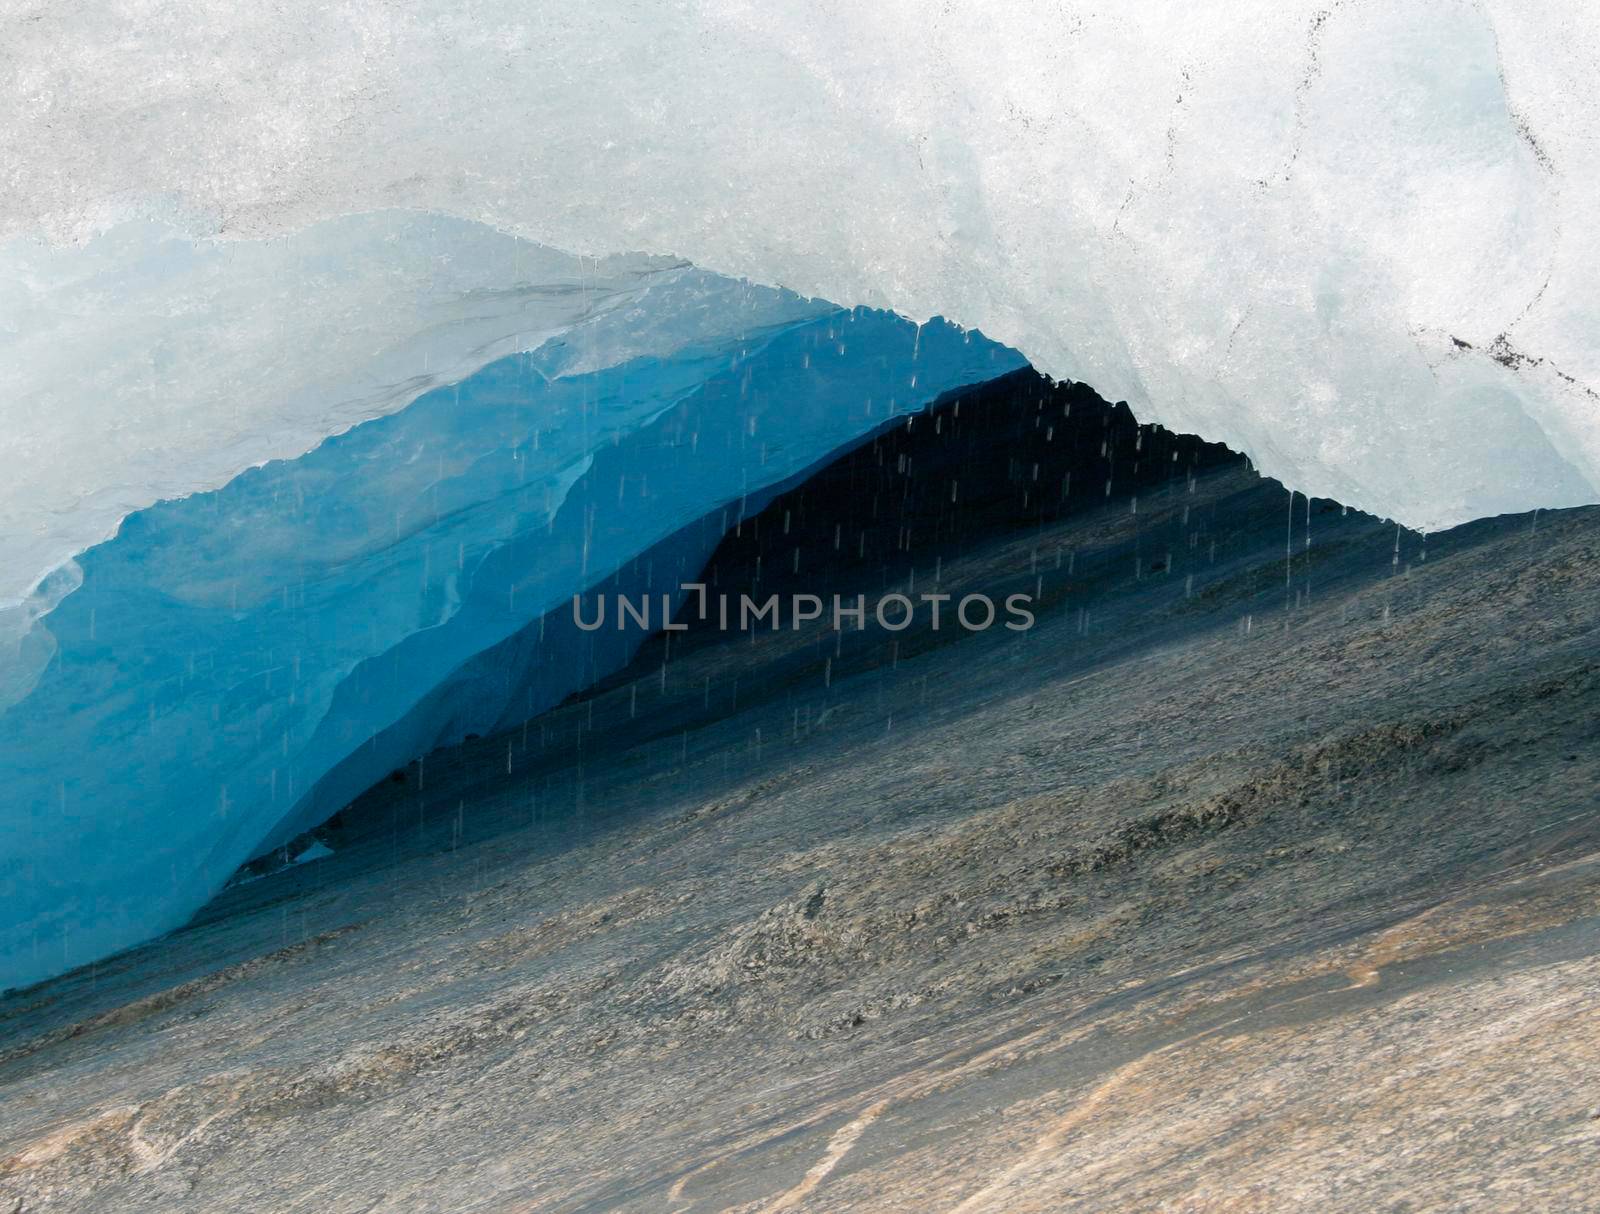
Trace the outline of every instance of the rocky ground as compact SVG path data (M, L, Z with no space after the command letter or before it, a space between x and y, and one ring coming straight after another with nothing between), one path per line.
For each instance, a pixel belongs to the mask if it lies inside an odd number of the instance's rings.
M1496 520L1426 539L1286 492L1222 451L1134 427L1124 412L1020 376L872 445L772 507L718 552L718 586L1039 594L1034 630L788 631L728 637L705 627L651 645L625 674L509 735L475 740L394 775L318 834L334 855L239 882L172 938L0 1000L0 1211L520 1211L1591 1210L1600 1173L1600 509Z

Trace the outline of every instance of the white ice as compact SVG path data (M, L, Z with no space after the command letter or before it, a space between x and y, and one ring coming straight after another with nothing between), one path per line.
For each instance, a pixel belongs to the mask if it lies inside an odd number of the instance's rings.
M951 317L1021 349L1047 374L1082 379L1149 419L1230 443L1289 484L1429 529L1496 512L1600 498L1600 207L1600 27L1591 0L1124 0L883 0L870 4L688 0L672 5L293 1L264 8L219 0L157 4L65 1L14 5L0 22L0 234L77 241L139 215L226 240L294 232L332 217L396 207L452 214L586 255L645 250L834 301ZM8 377L1 459L28 472L0 486L0 519L14 527L92 534L126 502L169 492L171 476L102 456L108 445L164 449L172 430L141 388L187 349L222 346L217 385L193 384L194 411L169 464L239 464L286 443L247 349L294 320L275 310L243 329L222 317L215 331L182 299L138 298L139 325L68 270L29 281L13 245L0 270L0 325L16 342L65 313L151 355L77 368L20 400ZM305 316L314 340L290 342L286 358L370 387L336 330L392 294L403 316L377 336L399 349L425 303L499 278L409 262L396 272L336 257L306 271L346 297L340 309ZM32 502L66 499L71 519L38 515ZM39 539L23 566L74 545Z

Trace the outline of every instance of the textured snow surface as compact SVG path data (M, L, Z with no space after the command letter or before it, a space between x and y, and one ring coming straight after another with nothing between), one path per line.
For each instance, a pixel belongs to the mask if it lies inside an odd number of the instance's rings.
M1083 379L1148 419L1229 443L1290 484L1426 528L1482 514L1600 498L1600 322L1594 266L1600 263L1600 29L1591 0L1128 0L886 0L871 4L690 0L672 5L472 3L64 3L10 5L0 30L0 233L78 241L132 216L158 217L198 235L263 236L392 206L454 215L584 254L648 251L841 302L951 318L1019 348L1048 374ZM46 452L21 496L56 478L76 480L72 500L150 493L144 481L99 483L49 437L58 420L6 399L7 463ZM2 330L27 330L75 290L58 276L17 283L15 249L6 255ZM126 393L87 371L80 382L114 390L79 400L57 379L67 418L86 423ZM271 450L287 431L266 423L206 437ZM150 322L199 342L194 314L181 307ZM246 414L276 407L245 391L233 406ZM320 340L304 356L338 363Z
M513 353L296 456L246 471L219 488L146 507L43 584L35 598L53 605L19 639L0 713L0 989L84 963L180 924L245 861L318 824L388 773L440 745L522 721L625 663L645 634L638 626L580 635L571 624L570 595L601 585L658 600L698 574L726 528L819 462L953 390L1024 366L1019 354L943 322L920 328L888 313L843 310L686 268L657 270L534 351Z

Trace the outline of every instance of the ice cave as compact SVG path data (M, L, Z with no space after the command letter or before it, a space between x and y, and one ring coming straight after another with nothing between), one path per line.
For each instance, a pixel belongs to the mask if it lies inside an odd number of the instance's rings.
M714 571L805 591L801 561L843 552L850 519L901 510L878 590L936 586L957 548L911 555L955 510L964 476L989 545L1034 536L1003 574L1059 614L1063 648L1096 634L1129 672L1159 657L1095 627L1113 550L1142 596L1162 577L1172 621L1214 610L1231 643L1284 633L1363 543L1385 580L1600 503L1600 25L1586 0L1310 0L818 4L447 4L119 5L75 1L0 13L0 462L0 989L22 1003L132 961L249 879L256 900L295 858L331 866L340 812L411 788L436 752L448 789L468 759L512 780L532 723L611 703L615 740L640 727L640 662L661 666L654 755L690 757L692 727L669 712L662 620L584 630L572 609L587 594L651 595L679 612ZM855 666L836 637L798 674L782 654L738 677L788 697L718 769L863 710L834 680L899 677L926 643L885 634L880 657ZM823 1159L783 1193L728 1188L747 1210L881 1208L809 1201L891 1102L828 1127ZM849 1029L927 999L946 979L906 980L900 993L829 1015ZM818 882L783 929L792 946L841 895ZM893 740L913 708L875 691L873 736ZM619 1188L567 1208L688 1208ZM1051 539L1070 508L1147 529L1125 543L1117 521ZM1526 619L1582 594L1577 558L1551 598L1528 595ZM62 1152L26 1141L0 1174L26 1177ZM1464 653L1534 660L1486 624ZM463 783L448 849L473 836L471 788ZM1023 1209L991 1186L950 1209ZM1322 719L1285 683L1283 719ZM183 1149L181 1136L129 1169L139 1177ZM1536 644L1593 656L1588 631ZM983 514L1014 490L1029 522ZM1236 711L1196 693L1204 729ZM1003 760L952 762L1002 783ZM755 793L704 792L718 813ZM837 699L800 702L802 677ZM1396 619L1393 589L1372 619Z

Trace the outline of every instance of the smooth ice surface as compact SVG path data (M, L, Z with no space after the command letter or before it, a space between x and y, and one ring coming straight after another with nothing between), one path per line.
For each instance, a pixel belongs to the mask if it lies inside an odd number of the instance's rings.
M0 988L30 981L147 939L184 921L244 862L324 820L373 782L432 748L530 716L625 662L646 632L636 627L579 635L570 625L570 595L605 583L633 593L669 594L698 573L726 527L818 462L954 389L1022 367L1018 353L939 321L921 328L885 312L848 311L682 267L650 271L533 351L510 354L297 455L247 470L220 487L132 512L111 540L90 548L40 587L0 715Z
M450 214L585 254L645 250L841 302L948 316L1020 348L1046 373L1085 380L1148 419L1229 443L1290 484L1428 529L1499 511L1595 500L1600 482L1600 207L1600 29L1591 0L1412 0L1394 5L1302 0L893 0L864 4L692 0L671 5L291 1L266 8L213 0L154 5L70 1L12 6L1 27L0 232L75 241L138 215L225 238L293 232L331 217L397 206ZM22 295L6 272L3 329L28 328L64 288ZM37 424L7 400L8 463L28 456ZM40 481L93 475L47 442ZM204 324L182 311L168 317L175 341L200 340ZM98 400L67 397L67 417L94 425Z
M302 454L328 435L403 406L430 387L455 381L502 354L532 348L585 319L636 301L674 262L635 256L598 261L568 256L459 220L393 212L324 222L287 238L246 241L191 240L168 225L130 221L78 247L56 247L22 237L0 246L0 485L0 604L16 601L44 573L112 532L130 510L220 485L253 464Z

